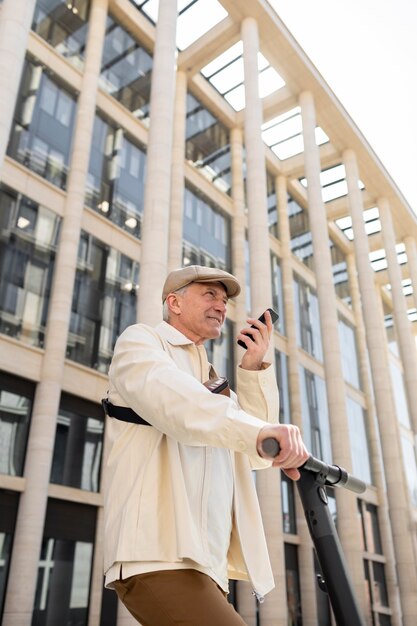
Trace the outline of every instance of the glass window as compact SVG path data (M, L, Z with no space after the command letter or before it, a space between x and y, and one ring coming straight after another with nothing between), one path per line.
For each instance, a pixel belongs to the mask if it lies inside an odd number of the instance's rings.
M366 425L365 414L363 408L356 402L348 396L347 401L347 410L349 426L350 445L352 460L352 465L353 475L369 484L372 484L372 477Z
M314 270L313 257L312 237L309 226L309 220L307 211L302 207L289 195L287 199L287 208L289 217L290 237L291 251L310 269Z
M414 506L417 507L417 464L415 448L412 439L402 435L401 438L402 451L406 478L409 490L411 501Z
M116 99L139 119L143 119L149 117L149 109L152 63L152 58L144 48L119 24L108 15L101 68L100 81L100 87Z
M37 0L32 25L32 29L51 45L54 49L78 67L82 69L85 53L87 30L87 24L90 0L75 0L71 3L67 0Z
M2 234L0 242L0 332L35 346L43 346L56 248L59 232L60 218L48 209L37 204L7 187L0 185L0 227Z
M288 607L287 622L287 626L302 626L301 600L299 574L297 546L285 543L284 546L285 559L286 579L287 609Z
M378 517L378 510L376 506L359 499L358 504L359 513L361 517L363 541L362 549L367 552L381 555L383 554L381 537L379 528Z
M57 81L45 68L33 60L27 59L24 67L8 149L9 155L30 169L62 189L66 189L67 174L71 150L76 105L74 96L61 85Z
M47 508L42 546L39 561L35 600L32 621L32 626L46 626L50 624L87 626L94 539L95 539L96 511L95 507L58 500L50 499Z
M197 264L212 267L216 267L223 270L231 271L231 229L230 218L224 215L219 211L201 194L186 187L184 198L183 243L183 265Z
M275 180L273 176L267 171L266 182L267 180L267 200L268 220L269 230L270 234L279 239L278 225L278 221L277 200L275 188Z
M356 340L355 329L345 320L340 317L338 325L341 353L343 374L346 381L358 389L360 388L359 369L356 345Z
M4 490L0 490L0 508L1 512L0 521L0 621L3 613L4 603L10 560L13 540L14 530L16 521L19 495L13 492Z
M290 412L289 389L288 373L287 360L287 356L282 352L275 350L275 363L279 394L279 400L280 404L279 413L279 423L290 423Z
M284 317L285 313L283 300L282 285L282 278L280 261L276 255L271 254L271 266L272 288L272 307L276 310L280 317L274 325L274 328L278 330L281 334L285 333Z
M96 115L94 127L85 199L86 204L131 234L140 238L143 207L146 159L145 151L126 136L121 128L117 128L100 116Z
M138 263L114 249L109 247L91 235L82 231L80 239L77 268L73 294L72 308L67 348L67 357L73 360L107 373L116 339L125 328L136 322L136 303L139 275L139 267Z
M399 351L397 337L393 315L392 309L388 307L385 299L382 299L383 312L384 316L384 322L386 333L388 345L390 350L395 356L399 357Z
M112 590L104 587L104 582L103 580L102 598L100 616L100 621L99 626L114 626L117 624L117 620L118 598L116 593Z
M390 358L389 363L392 385L393 392L397 416L397 418L402 425L409 429L411 428L407 401L405 389L404 378L402 371L398 364L394 360L393 358Z
M318 300L316 293L306 282L299 277L294 280L295 308L297 336L298 345L308 352L319 361L323 361L323 357L320 322Z
M104 421L101 406L64 393L61 398L55 437L53 461L51 471L51 482L95 492L99 492L104 426Z
M349 279L347 265L345 256L340 248L331 240L329 241L331 256L333 276L333 280L336 294L340 299L350 306L351 306L351 299L349 285Z
M198 101L195 97L188 93L187 98L186 129L186 159L197 168L201 170L203 174L224 192L230 194L231 188L231 172L230 135L229 129L225 126Z
M281 499L282 513L283 529L284 533L297 534L296 515L294 493L294 482L290 479L281 471Z
M216 339L210 340L206 343L206 348L209 362L212 364L219 376L226 376L229 382L230 387L234 389L235 380L233 352L233 326L231 320L226 320L220 337Z
M300 379L302 410L303 436L308 450L316 457L328 463L332 463L332 458L331 441L326 392L326 383L322 378L310 372L302 367L300 367Z
M24 465L34 391L34 384L12 376L4 372L0 372L0 473L15 476L23 476Z
M389 613L389 601L385 575L385 559L380 560L383 555L382 544L378 520L378 510L376 506L359 499L358 502L358 508L362 524L363 544L362 548L366 555L364 559L364 566L368 606L368 610L372 617L372 623L379 624L391 624ZM372 555L378 555L376 558Z

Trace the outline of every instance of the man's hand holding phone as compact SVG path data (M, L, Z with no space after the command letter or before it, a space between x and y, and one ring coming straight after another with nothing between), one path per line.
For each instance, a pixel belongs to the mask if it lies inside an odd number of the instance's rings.
M249 318L248 321L251 325L240 332L238 336L238 344L246 350L240 365L243 369L252 370L260 370L266 353L268 349L273 328L273 324L278 318L278 314L269 307L259 319Z

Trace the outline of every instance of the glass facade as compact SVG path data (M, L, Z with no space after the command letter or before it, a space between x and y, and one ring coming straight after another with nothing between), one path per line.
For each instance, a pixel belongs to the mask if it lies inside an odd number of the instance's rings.
M1 512L0 519L0 620L3 613L4 604L12 546L19 498L18 494L8 490L0 490L0 508Z
M387 340L390 351L397 357L399 357L399 350L396 330L393 316L393 312L391 308L386 303L385 299L382 299L382 303L384 318L384 322L386 333Z
M278 257L274 254L271 254L271 268L272 290L272 308L279 314L279 318L273 327L278 330L281 334L285 334L285 313L282 289L282 277L280 261Z
M26 449L29 432L31 412L34 392L34 385L4 372L0 372L0 473L15 476L23 476Z
M104 418L101 406L67 394L62 394L58 415L50 482L95 492L100 490L100 476L104 429Z
M85 201L87 205L106 217L114 223L135 236L140 238L143 206L146 160L146 154L143 148L129 138L121 128L104 119L101 115L96 115L93 134L88 175L87 177Z
M359 367L357 354L355 330L346 320L339 318L339 322L338 324L343 373L345 381L346 381L359 390L360 386Z
M382 544L379 526L378 515L378 510L376 506L359 499L358 502L358 507L362 525L362 546L364 553L364 572L366 588L368 614L372 624L375 624L391 626L388 591L385 574L385 558L383 557Z
M372 484L372 479L370 458L368 442L365 413L363 408L351 398L347 397L347 412L349 424L350 446L352 458L352 467L353 475L359 478L368 484Z
M96 511L95 507L50 498L47 508L42 546L39 560L35 602L31 626L46 626L54 624L62 626L87 626L94 539L95 539Z
M56 77L37 61L28 58L24 67L8 149L8 155L60 188L65 190L73 136L76 105L75 97L68 89L59 83Z
M290 423L291 421L290 407L289 388L287 356L282 352L275 350L275 367L279 392L279 400L280 404L279 411L279 423Z
M268 217L269 233L275 237L275 238L279 238L278 224L278 220L277 199L275 187L275 180L273 176L267 171L266 182L267 180L267 203Z
M313 258L313 254L312 237L309 226L309 220L307 210L302 207L295 199L288 195L287 202L287 208L289 217L290 237L290 241L291 251L308 267L313 270L314 269Z
M138 263L114 249L109 247L91 235L82 232L79 245L78 261L73 296L67 351L68 358L106 373L111 359L115 342L120 333L128 326L136 322L136 303L139 275L139 267Z
M407 483L411 501L414 507L417 507L417 463L416 450L411 436L401 435L401 442L404 462L405 474Z
M320 323L318 299L315 290L298 276L294 281L295 311L296 321L297 339L298 345L318 360L322 362L323 356Z
M283 531L287 534L297 534L296 514L295 505L294 482L283 473L281 473L281 505L282 513Z
M307 449L316 457L328 463L332 463L332 455L330 429L326 392L326 383L322 378L310 372L304 368L300 366L300 379L302 410L303 436Z
M188 92L187 97L185 157L187 161L200 170L210 181L227 194L231 193L231 162L229 129L225 126L192 95Z
M215 340L210 340L205 344L209 361L213 366L219 376L224 376L228 379L230 387L234 390L235 380L233 350L233 324L228 318L223 326L221 336Z
M149 109L152 63L152 57L125 29L108 15L106 29L100 76L100 87L119 102L136 117L143 120L149 117Z
M7 187L0 184L0 332L35 346L43 346L57 242L59 235L60 218L51 211Z
M402 370L394 359L391 357L389 362L392 385L397 417L401 425L408 429L411 428L408 406L405 389L404 378Z
M302 626L301 600L298 559L297 546L285 542L284 546L286 579L287 609L288 607L287 624L289 626Z
M336 294L340 299L350 306L351 304L351 299L349 285L349 279L346 260L345 256L339 247L333 242L329 240L331 256L333 276L334 286Z
M203 265L211 267L215 267L231 272L231 251L230 247L231 237L231 219L223 214L201 194L195 190L187 187L185 191L184 204L183 237L183 265Z
M58 52L75 65L82 68L84 59L88 26L88 20L90 0L74 0L70 2L66 0L37 0L33 20L32 29Z

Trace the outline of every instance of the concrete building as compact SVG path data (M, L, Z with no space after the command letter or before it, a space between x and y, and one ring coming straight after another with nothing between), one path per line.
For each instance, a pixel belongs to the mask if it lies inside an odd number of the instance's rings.
M208 346L214 364L232 381L238 349L233 338L250 311L258 316L271 303L281 314L274 337L276 373L281 392L281 421L298 423L313 455L341 465L366 482L368 490L359 497L344 490L327 490L359 604L370 626L414 626L417 622L417 469L416 465L417 393L416 313L417 305L417 217L347 113L266 0L170 0L64 0L3 0L0 4L0 606L3 626L126 626L133 623L112 592L103 590L102 555L102 491L105 423L99 402L106 390L106 374L117 335L136 319L153 324L161 319L160 288L168 269L193 262L232 270L247 288L230 308L223 337ZM245 583L234 584L232 598L249 626L326 626L332 623L327 597L316 586L317 563L296 489L276 471L269 470L256 476L277 588L258 606Z

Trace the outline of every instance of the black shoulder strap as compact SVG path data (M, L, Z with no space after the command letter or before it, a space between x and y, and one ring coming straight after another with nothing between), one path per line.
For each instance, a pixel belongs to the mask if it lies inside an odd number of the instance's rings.
M107 398L102 399L102 404L105 414L116 419L127 422L142 425L147 425L151 426L151 424L142 418L130 408L113 405ZM207 389L213 393L230 396L230 390L227 378L218 378L212 379L203 384Z
M113 417L119 420L131 423L143 425L152 425L142 418L136 413L131 408L127 407L116 406L109 402L107 398L102 399L102 404L104 411L108 416Z

